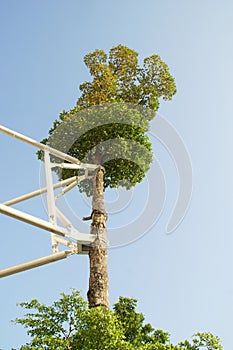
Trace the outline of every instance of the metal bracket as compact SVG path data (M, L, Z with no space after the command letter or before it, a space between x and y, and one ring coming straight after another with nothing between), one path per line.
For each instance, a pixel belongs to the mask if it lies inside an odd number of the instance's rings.
M75 228L62 211L57 208L56 204L56 200L72 189L81 181L89 177L89 170L93 172L98 166L93 164L86 164L73 157L55 149L47 146L23 135L13 131L0 125L0 132L40 149L44 152L44 158L46 181L46 187L23 195L0 204L0 213L4 214L27 223L33 225L50 232L53 254L49 256L35 260L0 271L0 277L4 277L15 273L43 265L53 261L63 259L73 254L88 254L88 248L94 240L96 236L85 233L81 233ZM47 192L48 221L46 221L16 209L10 207L10 206L42 194ZM59 167L65 169L84 169L84 175L79 177L75 176L57 183L53 185L52 172L53 167ZM57 163L52 163L50 159L51 155L67 162ZM59 252L58 244L68 247L71 250ZM60 188L66 186L55 196L55 189Z

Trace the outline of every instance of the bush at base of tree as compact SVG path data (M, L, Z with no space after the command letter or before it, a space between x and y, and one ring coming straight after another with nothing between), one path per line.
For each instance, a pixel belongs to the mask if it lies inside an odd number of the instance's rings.
M210 333L196 333L193 337L191 342L186 340L175 345L171 344L169 333L160 330L156 330L149 324L144 324L144 316L136 311L137 300L132 298L120 297L118 302L114 305L113 310L107 310L102 307L89 309L87 304L83 299L79 291L73 290L69 295L61 293L61 298L50 306L47 306L34 299L29 302L24 302L20 303L21 307L28 311L23 318L17 318L14 322L24 326L31 338L31 342L21 347L21 350L86 350L184 350L196 350L200 349L213 350L223 350L220 339Z

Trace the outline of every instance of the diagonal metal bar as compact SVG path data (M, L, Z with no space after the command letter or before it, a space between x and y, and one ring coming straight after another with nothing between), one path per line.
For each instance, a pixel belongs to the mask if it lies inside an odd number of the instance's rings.
M71 230L72 226L71 222L67 219L65 215L56 207L56 214L59 221L69 230Z
M47 192L47 187L42 188L29 193L23 195L9 200L3 203L5 205L10 206L16 204L25 200L30 199L37 196ZM66 185L66 186L73 182L77 180L78 182L77 176L73 176L73 177L61 181L53 185L53 189L56 189L62 187Z
M79 160L67 154L57 150L53 148L43 144L35 140L24 135L14 131L1 125L0 126L0 132L24 142L44 151L48 151L51 155L57 156L59 158L67 161L71 163L80 165L80 167L85 169L88 168L93 169L97 168L97 166L93 164L87 164L83 163Z
M55 233L61 236L77 240L79 243L88 244L92 243L94 241L95 237L95 236L91 234L81 233L75 229L72 229L71 232L67 231L66 229L59 226L56 226L51 223L31 215L15 209L2 204L0 204L0 213L2 213L11 217L22 221L35 226L53 233Z
M56 200L72 189L77 186L77 185L79 181L79 180L76 179L76 180L69 184L66 188L61 191L55 196L55 200Z
M7 215L11 217L35 226L48 231L51 232L55 233L64 237L67 233L68 232L64 229L56 226L51 223L31 215L15 209L7 206L3 204L0 204L0 213L2 213Z
M75 252L71 251L64 251L56 253L47 256L37 259L27 262L17 265L1 270L0 271L0 278L4 277L24 271L37 267L50 263L63 259L64 259L73 254L75 254Z

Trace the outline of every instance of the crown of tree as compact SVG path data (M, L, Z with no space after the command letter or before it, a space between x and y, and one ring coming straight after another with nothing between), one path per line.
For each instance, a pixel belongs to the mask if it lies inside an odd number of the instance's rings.
M104 179L104 187L115 187L122 186L128 189L142 181L152 162L152 145L146 133L149 129L149 123L155 116L159 106L159 99L171 100L176 91L174 79L170 73L168 67L157 54L145 58L141 67L138 61L138 53L121 44L110 49L109 56L102 50L97 50L84 56L84 61L93 79L80 85L81 94L74 108L69 111L62 111L58 120L56 120L49 132L49 137L42 141L85 162L103 165L105 170ZM63 170L56 170L61 180L74 175L79 175L81 171ZM80 191L84 191L90 196L92 192L92 181L85 180L79 185Z

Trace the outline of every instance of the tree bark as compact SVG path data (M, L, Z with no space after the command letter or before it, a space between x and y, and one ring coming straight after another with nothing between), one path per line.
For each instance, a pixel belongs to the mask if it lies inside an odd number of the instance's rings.
M91 218L92 220L91 226L90 233L96 236L95 240L91 246L89 252L90 270L89 285L89 289L87 295L90 308L99 306L103 306L107 309L109 309L108 274L108 257L107 248L106 229L106 225L107 215L104 206L104 171L100 166L97 170L93 179L93 187L92 210Z

